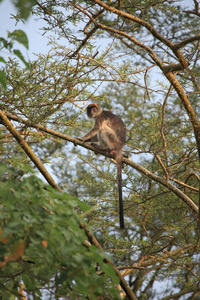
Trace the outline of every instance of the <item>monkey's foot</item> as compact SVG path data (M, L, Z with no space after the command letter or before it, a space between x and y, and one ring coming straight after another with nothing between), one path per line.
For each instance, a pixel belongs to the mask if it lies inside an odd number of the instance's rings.
M116 151L115 150L111 150L110 152L110 156L111 155L115 156L116 155Z

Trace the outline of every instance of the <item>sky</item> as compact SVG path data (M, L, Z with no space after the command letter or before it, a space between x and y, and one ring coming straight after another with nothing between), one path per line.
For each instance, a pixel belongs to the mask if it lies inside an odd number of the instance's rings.
M11 14L16 14L17 11L11 1L12 0L3 0L0 5L0 18L1 22L0 31L0 37L7 38L7 31L13 32L14 30L19 29L23 30L27 34L29 42L29 51L22 46L18 43L15 44L15 48L20 50L26 58L30 58L31 60L36 59L36 55L34 53L38 54L41 53L47 53L50 48L47 46L48 38L42 35L42 31L40 29L44 23L42 20L35 21L35 17L31 16L25 23L19 22L16 25L16 20L12 18ZM6 50L3 50L0 55L6 58ZM11 58L12 56L10 53L9 55Z
M42 36L42 32L40 29L44 23L40 20L35 21L36 17L32 16L28 18L24 25L21 21L16 26L16 21L12 18L11 13L15 14L16 10L11 0L3 0L0 4L0 18L1 22L0 31L0 37L7 38L7 31L13 31L17 29L21 29L27 34L29 42L29 52L22 46L16 43L15 47L20 50L27 59L29 58L33 60L37 58L34 53L38 54L40 53L45 54L51 48L47 46L48 42L48 36ZM191 4L193 4L193 0L182 0L181 2L191 7ZM3 50L0 55L1 56L6 57L6 50ZM9 56L13 56L9 54Z

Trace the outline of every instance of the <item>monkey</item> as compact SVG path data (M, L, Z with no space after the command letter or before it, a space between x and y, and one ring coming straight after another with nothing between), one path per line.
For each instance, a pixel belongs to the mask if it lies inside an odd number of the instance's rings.
M86 135L78 139L85 142L99 142L99 145L92 143L92 144L96 149L108 151L112 155L114 155L117 163L117 174L118 186L119 208L119 214L120 228L124 230L124 217L123 210L122 187L122 149L126 141L126 127L123 121L117 116L111 112L101 109L98 104L89 104L87 107L87 114L88 118L94 118L94 126Z

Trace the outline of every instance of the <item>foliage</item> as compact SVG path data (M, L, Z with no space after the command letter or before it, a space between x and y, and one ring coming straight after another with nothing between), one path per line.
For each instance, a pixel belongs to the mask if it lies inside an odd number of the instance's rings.
M27 68L29 68L29 64L25 59L20 50L16 49L13 49L15 40L16 41L23 45L28 49L28 39L24 31L20 30L15 30L12 32L8 32L8 38L7 40L1 37L0 40L0 50L5 49L9 50L9 52L14 54L25 64ZM7 86L7 81L6 77L5 72L6 71L2 70L0 72L0 82L2 86L3 86L5 90ZM5 64L6 62L2 56L0 58L0 62Z
M83 205L77 198L70 197L67 193L62 193L55 190L49 186L45 186L44 183L33 174L31 175L20 177L14 168L7 169L5 165L1 163L0 167L1 179L0 187L1 215L0 220L1 228L0 246L1 287L1 299L11 299L11 295L15 296L18 292L17 287L21 284L25 285L26 294L38 299L42 299L45 294L50 297L61 297L64 295L76 300L79 296L84 298L87 295L92 298L105 294L105 289L108 299L119 299L117 290L113 285L118 283L118 279L111 267L104 262L106 255L94 246L89 247L86 242L87 238L83 229L80 229L80 216L76 211L87 211L88 207ZM26 167L20 170L25 171ZM103 270L104 275L100 274ZM28 172L32 171L30 167Z
M27 36L25 32L19 29L12 32L9 32L8 30L7 39L0 37L0 50L8 50L10 54L11 53L18 57L25 65L28 69L29 67L29 63L28 63L19 49L15 49L14 46L15 42L17 42L21 44L27 49L29 48L28 44L28 40ZM19 16L17 16L25 20L29 17L32 8L35 3L35 0L20 0L16 1L13 1L13 3L18 10ZM2 68L2 70L0 70L0 83L5 90L7 86L7 81L5 72ZM4 64L6 63L4 57L0 56L0 62Z
M3 278L2 285L13 294L20 290L20 284L24 283L24 293L30 295L49 292L54 293L60 298L116 299L119 289L114 285L120 281L122 295L132 299L198 299L200 291L199 264L199 185L200 129L199 92L199 6L195 0L188 8L178 1L119 1L115 2L98 0L88 1L56 1L47 0L37 2L32 11L34 15L46 22L42 32L54 35L50 40L51 50L47 55L38 55L37 60L30 62L30 68L22 69L15 60L8 61L5 66L7 89L2 89L0 109L11 122L12 127L1 118L2 130L0 153L4 166L2 189L2 220L6 220L1 224L2 239L8 239L2 246L1 268L9 275ZM127 143L123 150L129 157L124 157L123 183L125 230L120 232L118 224L118 202L116 182L116 168L112 160L92 153L93 147L77 140L73 136L81 136L93 125L82 110L91 102L96 102L123 118L127 127ZM48 188L29 171L30 159L23 151L23 142L16 144L13 125L53 176L64 193ZM79 226L83 216L87 228L92 228L98 241L90 238L91 247L84 244L88 237ZM106 252L112 257L113 264L105 264L107 257ZM34 277L34 284L29 283L31 273ZM12 168L15 179L6 170ZM105 253L96 249L101 244ZM45 299L55 297L49 293ZM19 206L19 201L23 202L23 207ZM128 286L124 285L123 277Z

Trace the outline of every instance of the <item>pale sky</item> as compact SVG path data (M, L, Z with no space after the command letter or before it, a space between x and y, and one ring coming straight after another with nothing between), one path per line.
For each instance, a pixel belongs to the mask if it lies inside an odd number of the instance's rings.
M43 54L47 53L50 48L51 47L47 47L48 40L48 36L42 36L42 31L39 30L42 26L44 24L42 20L35 21L35 17L30 17L24 24L20 21L16 26L16 21L12 18L11 13L15 14L16 12L15 8L11 1L12 0L3 0L0 5L0 18L1 22L0 29L0 37L7 38L7 30L12 32L16 29L21 29L27 34L29 42L29 52L24 47L17 43L15 45L16 49L20 50L26 58L30 58L32 60L37 58L33 53L37 53L37 54L41 53ZM190 10L194 7L193 0L183 0L179 2L190 6ZM6 58L6 50L3 50L0 55ZM10 54L8 55L13 57Z
M29 42L29 51L28 51L22 46L18 43L15 44L16 49L20 49L23 54L27 59L28 56L31 60L36 59L36 56L32 53L47 53L49 48L51 47L47 47L48 40L47 37L41 35L42 33L40 29L44 23L40 20L37 21L33 20L37 17L34 17L30 16L24 25L21 21L17 24L16 25L16 20L12 18L11 14L16 14L16 11L14 6L10 0L3 0L1 4L0 5L0 18L1 22L0 29L0 37L6 38L7 40L7 30L11 32L17 29L21 29L22 30L27 34ZM5 57L6 50L4 50L0 55L4 57Z

